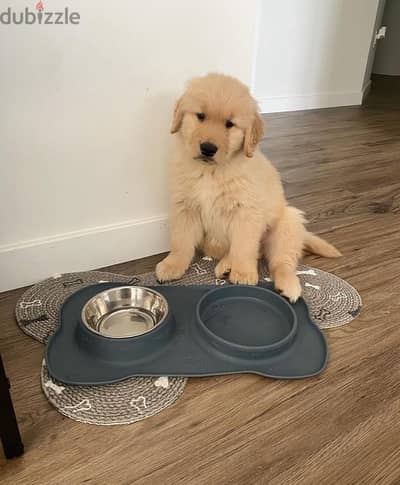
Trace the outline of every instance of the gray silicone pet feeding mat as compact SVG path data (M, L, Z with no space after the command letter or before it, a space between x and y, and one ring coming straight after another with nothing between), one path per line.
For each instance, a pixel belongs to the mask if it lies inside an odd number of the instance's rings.
M81 312L86 303L97 294L126 285L119 283L102 283L81 289L68 298L61 309L60 326L50 340L46 349L46 364L51 375L64 383L82 385L105 384L136 376L160 376L164 375L194 377L210 376L237 373L254 373L273 378L296 379L314 376L323 371L328 358L327 344L323 333L311 319L305 301L301 298L293 305L273 291L272 283L265 282L260 286L227 285L217 288L210 286L157 286L157 291L168 301L169 311L162 323L144 334L125 338L109 338L89 330L81 321Z
M91 386L69 385L61 383L50 376L44 365L41 374L42 388L49 401L64 415L82 422L101 425L128 424L156 414L175 402L183 391L186 383L186 378L174 377L132 377L116 383ZM60 275L56 275L32 287L25 292L17 303L16 314L18 325L28 335L43 343L53 334L58 325L59 311L65 299L79 289L100 282L123 282L145 286L156 286L157 282L154 273L149 273L138 276L128 276L102 272L85 272ZM300 266L297 270L303 286L303 295L313 319L321 328L330 328L347 324L359 314L362 304L360 296L353 287L338 277L314 268ZM214 275L215 262L208 258L203 258L192 264L186 275L180 280L168 285L224 285L229 284L224 280L216 279ZM260 281L270 281L265 266L260 266Z

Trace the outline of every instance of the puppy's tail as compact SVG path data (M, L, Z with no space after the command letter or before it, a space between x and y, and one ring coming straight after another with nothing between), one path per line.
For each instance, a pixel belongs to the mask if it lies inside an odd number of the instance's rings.
M343 255L332 245L323 239L316 235L310 232L307 232L305 238L304 244L304 248L308 251L314 254L329 258L337 258Z

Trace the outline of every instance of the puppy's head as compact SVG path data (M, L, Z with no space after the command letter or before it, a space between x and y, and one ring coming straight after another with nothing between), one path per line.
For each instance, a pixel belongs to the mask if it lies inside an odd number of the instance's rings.
M255 149L262 137L264 127L262 119L258 113L256 102L251 96L247 87L235 78L219 74L210 74L203 77L195 78L189 83L185 92L176 103L171 130L172 133L180 132L184 144L192 158L207 163L226 163L236 154L243 151L247 157L252 157Z

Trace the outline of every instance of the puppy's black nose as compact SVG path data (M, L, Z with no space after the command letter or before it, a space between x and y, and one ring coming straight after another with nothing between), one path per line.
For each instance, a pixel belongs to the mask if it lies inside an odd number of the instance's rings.
M218 148L215 144L208 142L204 142L200 144L200 146L201 154L207 157L211 157L214 156L218 149Z

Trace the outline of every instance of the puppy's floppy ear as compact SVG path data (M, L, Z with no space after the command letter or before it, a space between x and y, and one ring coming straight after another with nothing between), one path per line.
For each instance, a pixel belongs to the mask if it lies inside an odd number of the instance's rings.
M173 134L179 131L182 121L184 113L183 108L183 97L185 96L181 96L177 101L175 105L175 106L171 128L171 133Z
M244 150L247 157L252 157L256 148L256 147L261 140L263 136L264 132L264 124L263 120L258 112L256 112L253 118L253 122L247 129L245 133L244 146Z

